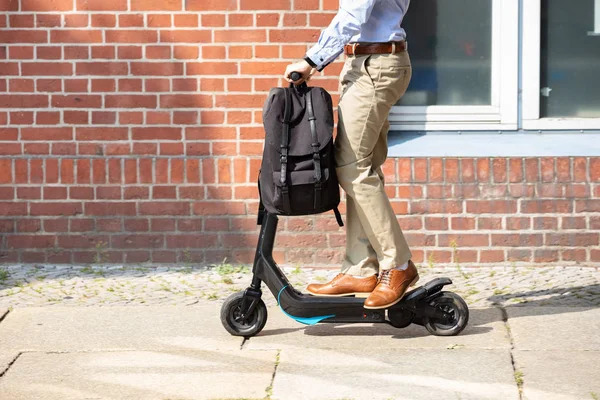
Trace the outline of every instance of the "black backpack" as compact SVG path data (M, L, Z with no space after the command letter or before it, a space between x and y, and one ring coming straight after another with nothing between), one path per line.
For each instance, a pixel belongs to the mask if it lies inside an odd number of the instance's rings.
M261 202L258 223L261 224L264 211L277 215L309 215L334 210L338 225L344 226L337 207L340 201L339 187L335 169L333 138L333 129L334 121L331 95L321 87L309 87L305 84L296 87L271 89L263 109L263 118L266 135L262 162L259 177L259 189Z

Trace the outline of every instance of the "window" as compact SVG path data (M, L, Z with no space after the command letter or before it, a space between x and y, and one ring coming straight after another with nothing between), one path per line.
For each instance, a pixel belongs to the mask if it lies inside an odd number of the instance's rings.
M412 2L404 23L408 35L409 49L413 65L413 78L407 94L391 111L390 118L395 130L422 131L497 131L536 130L600 130L600 0L580 0L569 2L561 0L420 0Z
M404 22L408 37L409 49L413 66L413 76L409 90L399 104L391 110L390 121L398 123L393 129L410 130L517 129L518 95L518 0L420 0L412 2Z
M598 76L600 72L600 37L595 34L599 26L600 0L582 0L566 3L560 0L529 0L524 2L523 17L524 21L533 21L524 26L523 72L526 77L523 82L523 128L528 129L563 130L570 129L600 129L600 80Z

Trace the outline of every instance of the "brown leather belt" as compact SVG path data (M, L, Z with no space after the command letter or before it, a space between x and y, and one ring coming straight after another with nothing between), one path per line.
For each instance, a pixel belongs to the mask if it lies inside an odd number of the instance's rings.
M377 54L392 54L402 52L406 50L407 46L406 41L396 41L398 42L380 43L364 43L366 44L359 43L355 43L349 44L344 47L344 53L350 56L354 55Z

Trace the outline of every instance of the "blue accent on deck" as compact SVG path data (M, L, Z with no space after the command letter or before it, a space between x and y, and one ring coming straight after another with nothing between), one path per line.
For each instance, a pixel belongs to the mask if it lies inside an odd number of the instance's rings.
M281 307L280 300L280 296L284 289L288 288L288 284L279 291L277 299L278 305L283 313L287 316L295 320L300 323L307 325L315 325L323 320L328 318L335 317L335 315L320 316L312 317L296 317L289 314Z

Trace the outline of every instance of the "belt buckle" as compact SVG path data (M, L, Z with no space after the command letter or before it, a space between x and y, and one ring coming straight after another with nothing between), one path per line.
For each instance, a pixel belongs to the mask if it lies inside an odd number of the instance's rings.
M392 42L392 51L391 53L392 55L396 53L396 43L394 42Z

